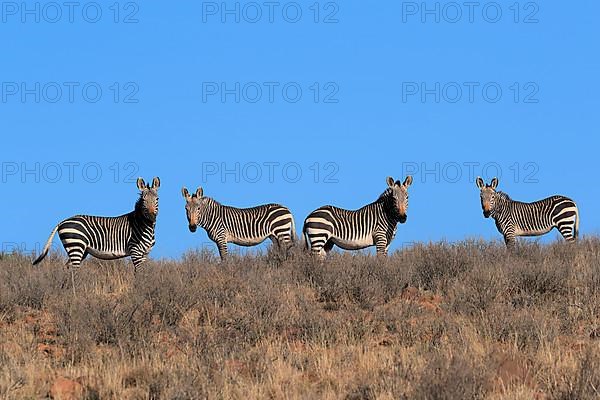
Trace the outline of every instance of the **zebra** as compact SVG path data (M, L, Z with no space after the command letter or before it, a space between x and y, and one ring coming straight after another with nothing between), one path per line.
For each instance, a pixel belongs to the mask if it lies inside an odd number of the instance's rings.
M152 180L152 185L146 184L142 178L138 178L136 184L141 193L132 212L116 217L108 217L84 215L77 215L62 221L55 227L38 258L33 261L33 266L39 263L46 257L56 231L69 257L67 264L70 270L74 288L73 270L78 268L88 254L103 260L112 260L130 256L134 266L134 274L146 260L148 255L155 243L155 225L158 212L158 190L160 186L160 179L156 177Z
M310 245L311 253L323 260L335 244L344 250L357 250L372 246L376 247L377 255L386 256L390 244L395 236L398 222L405 223L407 219L408 199L408 189L412 182L412 176L408 175L403 183L388 176L386 181L388 186L377 200L357 210L348 210L329 205L321 207L309 214L305 220L303 230L306 248Z
M194 233L199 225L207 232L208 236L217 246L221 260L225 260L228 254L227 243L231 243L242 246L253 246L261 243L268 238L280 250L289 250L296 238L294 218L287 207L274 203L256 206L251 208L237 208L221 204L212 198L204 196L203 188L199 187L191 196L186 187L182 187L182 194L186 202L185 207L190 232Z
M547 233L554 228L558 229L564 239L569 242L577 240L579 229L579 213L576 203L567 197L556 195L531 203L527 203L513 200L505 193L496 190L499 182L496 177L492 179L490 184L486 184L481 177L477 177L476 184L479 189L484 218L492 217L495 221L497 229L503 236L507 248L513 248L517 236L539 236Z

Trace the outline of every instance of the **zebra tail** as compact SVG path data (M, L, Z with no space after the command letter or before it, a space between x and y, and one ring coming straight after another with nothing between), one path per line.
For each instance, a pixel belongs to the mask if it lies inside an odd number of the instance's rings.
M32 265L36 265L42 261L45 257L47 254L52 243L53 238L56 233L58 229L59 225L57 225L52 232L49 237L43 249L41 254L33 261Z
M295 221L292 215L291 216L291 234L292 242L297 242L298 238L296 231L295 225Z

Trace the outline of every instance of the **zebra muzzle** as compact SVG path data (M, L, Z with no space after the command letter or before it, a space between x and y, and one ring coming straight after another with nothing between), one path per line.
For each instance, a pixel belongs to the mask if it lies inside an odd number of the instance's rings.
M189 225L189 229L191 233L192 231L192 233L196 231L197 230L197 226L195 225Z

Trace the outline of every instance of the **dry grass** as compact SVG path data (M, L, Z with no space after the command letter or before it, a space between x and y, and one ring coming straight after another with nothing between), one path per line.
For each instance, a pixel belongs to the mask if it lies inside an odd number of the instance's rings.
M299 252L285 262L274 256L236 257L221 265L207 253L189 253L179 261L153 261L134 279L130 263L87 260L78 275L78 293L74 298L69 285L62 287L68 276L61 256L53 255L38 267L31 267L29 258L18 255L0 255L0 399L45 398L57 376L77 380L84 388L83 399L293 398L355 399L502 399L593 399L600 397L600 239L584 239L577 244L525 245L508 255L502 245L479 242L420 245L397 253L383 261L366 255L336 254L322 266Z

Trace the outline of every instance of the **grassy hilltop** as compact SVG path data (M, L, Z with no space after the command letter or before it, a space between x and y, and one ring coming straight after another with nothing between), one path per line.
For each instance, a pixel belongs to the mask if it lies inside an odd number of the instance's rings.
M274 255L235 257L223 264L207 253L189 253L178 261L152 261L134 280L132 263L86 260L79 272L76 297L72 295L69 272L64 269L65 254L51 255L38 267L31 267L29 258L19 255L0 255L0 399L18 399L75 394L73 398L106 399L268 398L415 399L597 399L600 395L600 239L586 238L575 244L521 245L513 255L506 252L503 244L482 242L418 245L396 253L385 260L362 254L335 254L321 266L299 251L284 262Z

